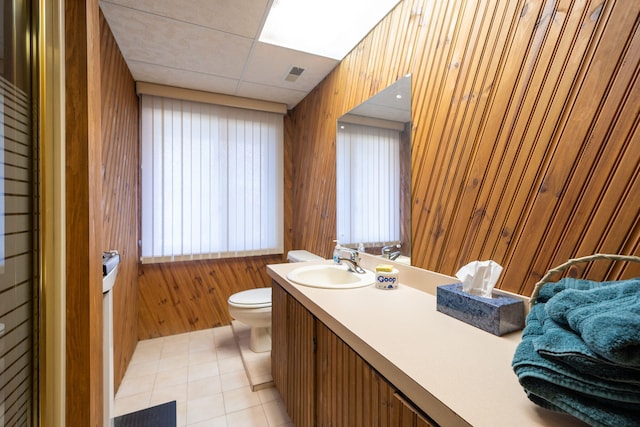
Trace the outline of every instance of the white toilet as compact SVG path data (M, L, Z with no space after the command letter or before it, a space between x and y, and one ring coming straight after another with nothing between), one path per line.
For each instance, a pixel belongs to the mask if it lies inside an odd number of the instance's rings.
M271 288L257 288L239 292L230 296L228 300L229 313L233 318L246 325L251 327L249 345L250 350L257 353L271 351L271 321L272 303ZM294 250L288 252L287 256L288 262L320 261L325 259L305 250Z

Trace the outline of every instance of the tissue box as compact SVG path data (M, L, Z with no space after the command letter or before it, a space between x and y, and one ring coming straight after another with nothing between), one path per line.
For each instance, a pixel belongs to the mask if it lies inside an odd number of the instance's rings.
M494 294L492 299L468 294L462 291L462 284L437 286L437 310L464 322L499 336L514 331L522 329L524 325L524 301L503 295Z

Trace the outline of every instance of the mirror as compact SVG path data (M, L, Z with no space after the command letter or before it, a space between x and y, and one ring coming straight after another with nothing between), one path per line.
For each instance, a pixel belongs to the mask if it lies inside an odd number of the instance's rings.
M397 261L410 263L411 239L410 191L411 173L411 76L407 75L339 118L337 122L336 141L336 209L337 238L341 245L360 248L364 247L367 253L380 255L383 246L401 244L400 248L392 251L395 255L401 254Z

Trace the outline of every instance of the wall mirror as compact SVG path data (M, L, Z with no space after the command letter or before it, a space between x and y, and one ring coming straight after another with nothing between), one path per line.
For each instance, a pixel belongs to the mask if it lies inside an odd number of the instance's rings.
M410 190L411 172L411 76L407 75L342 116L337 120L336 141L336 209L336 236L341 245L352 247L364 247L367 253L380 254L382 246L401 245L392 251L397 261L410 263L411 239Z

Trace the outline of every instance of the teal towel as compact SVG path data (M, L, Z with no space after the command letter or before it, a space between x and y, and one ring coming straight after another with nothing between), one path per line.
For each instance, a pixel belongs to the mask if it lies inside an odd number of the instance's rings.
M575 332L564 329L558 325L551 327L554 322L545 322L544 333L533 340L534 350L543 357L568 365L580 373L590 375L604 380L630 383L640 388L640 368L627 367L618 365L602 358L592 351Z
M559 324L566 325L579 334L589 348L603 358L620 365L640 368L640 279L634 279L585 290L567 289L550 299L546 305L547 312L551 318Z
M637 383L612 381L594 376L589 373L581 372L574 367L561 362L556 359L543 357L535 349L535 340L545 334L545 324L548 329L553 322L548 317L541 303L533 306L527 318L527 325L523 334L523 340L517 352L513 364L514 368L519 376L532 376L544 379L568 390L607 400L610 404L622 406L631 405L637 405L640 411L640 388ZM555 329L560 327L556 324Z
M567 327L562 326L550 319L545 309L546 303L561 294L567 289L587 290L620 282L594 282L572 279L564 279L556 283L548 284L543 287L528 316L522 338L513 359L512 366L529 399L535 403L545 408L570 414L594 426L637 426L640 418L640 388L638 384L640 380L638 370L631 367L624 367L602 358L587 346L576 332Z

